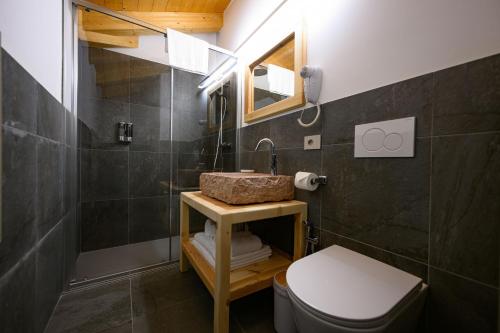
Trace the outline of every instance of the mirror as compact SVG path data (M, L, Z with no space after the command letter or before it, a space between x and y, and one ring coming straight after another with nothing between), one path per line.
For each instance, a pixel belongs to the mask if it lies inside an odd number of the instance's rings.
M246 68L246 105L245 122L249 122L271 116L305 104L303 88L303 80L300 76L300 70L303 66L305 61L305 47L301 31L296 30Z
M267 57L253 69L252 73L254 85L253 89L254 105L254 109L257 110L290 97L294 95L294 38L293 38L281 46L273 53Z

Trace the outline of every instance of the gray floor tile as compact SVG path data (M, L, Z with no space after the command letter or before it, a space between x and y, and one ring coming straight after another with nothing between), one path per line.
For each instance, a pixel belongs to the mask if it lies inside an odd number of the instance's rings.
M213 299L199 278L193 270L180 274L178 264L165 267L136 275L129 280L91 287L64 295L57 306L45 332L49 333L70 332L93 333L149 333L194 332L198 333L213 332ZM273 323L273 298L272 288L263 291L231 303L230 326L230 333L249 332L274 332ZM131 289L132 295L128 294Z
M129 280L125 280L78 291L65 295L61 298L45 331L46 333L75 332L83 333L120 332L127 332L127 327L131 322L130 297L130 284Z

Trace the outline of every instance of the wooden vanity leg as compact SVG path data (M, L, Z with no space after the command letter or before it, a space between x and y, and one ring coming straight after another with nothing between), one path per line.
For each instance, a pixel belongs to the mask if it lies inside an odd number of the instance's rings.
M299 259L302 258L303 254L304 241L303 228L303 223L304 217L302 213L298 213L294 215L294 250L293 259L294 261Z
M181 196L180 205L180 237L181 235L180 244L180 262L179 264L181 272L186 272L189 267L189 263L187 258L183 251L182 246L183 242L189 241L189 206L183 201Z
M216 258L215 269L216 279L214 295L214 333L225 333L229 332L229 298L230 276L231 239L231 224L219 222L217 223L216 242Z

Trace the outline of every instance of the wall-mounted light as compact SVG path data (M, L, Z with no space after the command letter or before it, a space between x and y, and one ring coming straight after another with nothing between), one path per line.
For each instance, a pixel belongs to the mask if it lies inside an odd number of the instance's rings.
M217 84L221 81L230 73L237 63L237 59L236 58L232 58L230 59L229 59L225 62L212 73L201 82L198 87L200 89L206 89L206 88Z

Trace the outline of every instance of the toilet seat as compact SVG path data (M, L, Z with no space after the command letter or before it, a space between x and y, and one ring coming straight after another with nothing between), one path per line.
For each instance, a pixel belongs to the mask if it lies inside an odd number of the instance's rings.
M296 306L300 306L301 310L310 314L316 318L338 326L338 327L354 329L371 329L383 327L390 323L406 306L412 302L414 298L418 297L421 290L417 288L409 297L401 302L386 316L369 321L353 321L343 320L321 312L309 306L303 302L289 289L288 290L289 297Z
M290 266L287 272L287 279L290 297L305 311L318 318L342 327L361 328L371 328L384 326L393 319L398 312L417 296L422 286L422 279L378 261L342 247L335 245L297 261Z

